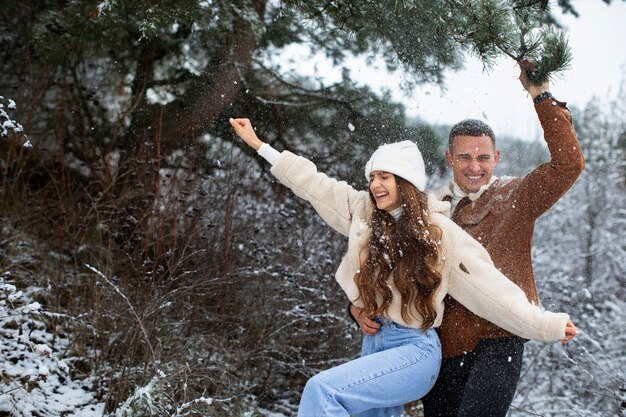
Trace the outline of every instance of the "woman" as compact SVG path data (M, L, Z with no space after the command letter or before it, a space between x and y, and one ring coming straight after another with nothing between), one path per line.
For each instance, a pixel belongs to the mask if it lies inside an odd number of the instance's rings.
M308 381L303 392L298 413L299 417L342 416L401 416L405 403L419 399L430 390L438 374L441 358L441 349L435 329L441 322L443 313L443 298L448 293L476 314L519 336L530 339L568 342L577 332L566 314L546 312L528 302L522 290L501 274L493 265L485 249L448 218L449 204L430 198L425 192L427 179L422 158L417 146L409 141L383 145L376 150L366 165L365 174L370 183L369 192L355 190L345 182L336 181L317 171L314 163L286 151L279 153L257 137L248 119L230 119L234 132L272 164L271 173L296 194L310 202L327 224L348 238L348 250L337 270L336 279L352 303L383 324L376 335L364 337L361 358L322 372Z

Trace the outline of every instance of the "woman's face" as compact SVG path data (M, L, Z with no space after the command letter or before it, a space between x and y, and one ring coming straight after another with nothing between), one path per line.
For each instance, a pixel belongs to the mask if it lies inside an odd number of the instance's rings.
M374 198L375 199L377 208L383 210L390 212L400 207L401 203L395 176L393 174L383 171L372 171L370 174L370 191Z

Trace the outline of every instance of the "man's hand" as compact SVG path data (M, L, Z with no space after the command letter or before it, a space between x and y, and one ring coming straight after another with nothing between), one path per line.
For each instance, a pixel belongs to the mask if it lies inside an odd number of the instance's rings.
M566 324L565 335L567 336L563 339L561 339L561 343L566 344L567 343L577 335L577 330L575 326L571 320L567 320L569 321Z
M532 99L545 92L549 91L549 84L547 80L543 85L539 86L533 83L527 76L526 71L534 69L535 65L531 61L523 60L518 62L521 70L519 78L520 81L525 90L528 92Z
M371 336L377 333L381 325L375 321L363 314L363 310L351 304L350 307L350 312L359 325L363 334Z
M237 135L256 151L260 148L263 143L257 136L251 124L249 119L245 118L241 118L235 119L231 118L229 121L234 130Z

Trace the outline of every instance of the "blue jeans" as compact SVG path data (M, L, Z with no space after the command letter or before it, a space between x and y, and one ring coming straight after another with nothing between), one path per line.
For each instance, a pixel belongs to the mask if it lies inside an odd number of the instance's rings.
M303 392L298 412L298 417L384 417L401 416L404 404L419 399L433 387L441 364L441 345L434 329L423 330L405 327L386 319L378 319L382 325L376 335L364 337L361 357L317 374L308 381Z

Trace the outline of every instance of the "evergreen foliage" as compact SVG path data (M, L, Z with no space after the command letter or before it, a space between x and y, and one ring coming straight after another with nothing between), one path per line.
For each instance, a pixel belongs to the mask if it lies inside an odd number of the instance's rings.
M11 33L7 46L15 52L5 61L3 85L20 86L24 101L59 111L58 117L46 121L44 115L36 112L29 130L36 133L53 123L62 123L62 146L89 165L100 158L97 150L123 149L122 174L126 173L126 155L146 152L142 144L159 132L163 152L169 152L182 146L197 147L196 138L205 133L221 137L226 116L254 111L256 124L278 134L281 126L291 125L290 120L263 117L292 104L313 109L321 107L346 108L358 113L362 110L327 82L302 79L282 69L274 57L286 45L304 44L314 53L320 53L332 59L340 71L345 59L354 55L383 56L390 68L402 67L412 74L414 83L429 81L443 82L443 70L461 67L463 52L473 51L488 64L498 55L506 53L518 60L529 58L538 64L532 76L537 82L567 66L568 52L564 38L554 32L535 34L547 21L547 12L536 2L519 0L508 2L495 0L430 2L422 0L398 1L391 5L369 1L223 1L155 1L148 6L142 1L65 2L43 1L19 8L9 7L1 24L3 31ZM346 72L342 90L368 94L349 80L351 75ZM319 111L304 112L314 125L324 126ZM37 84L46 90L46 95L27 97ZM13 69L24 57L29 63L19 75ZM37 134L38 139L47 146L59 140ZM10 27L18 24L22 29L15 34Z
M454 2L463 12L466 18L458 24L460 42L466 44L477 57L481 58L488 69L499 55L504 54L518 62L527 60L534 63L534 68L528 71L529 80L540 86L551 77L564 71L569 67L572 57L567 41L563 33L551 24L552 20L548 7L534 0L519 0L508 2L497 0L481 0L468 2Z

